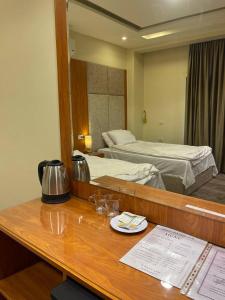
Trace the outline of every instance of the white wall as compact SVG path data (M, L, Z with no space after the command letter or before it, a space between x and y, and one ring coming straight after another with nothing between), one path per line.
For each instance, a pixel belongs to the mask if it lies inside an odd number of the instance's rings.
M0 35L1 39L0 58L0 126L1 130L0 149L0 183L1 187L0 208L6 207L40 196L41 190L37 174L37 167L39 160L60 158L59 117L58 109L57 76L54 15L54 0L1 0L0 5Z
M183 143L184 141L185 104L185 97L186 81L188 62L188 46L175 48L148 53L144 55L144 108L147 112L148 122L143 127L143 137L145 140L158 141L170 143Z
M126 69L126 49L123 48L104 41L74 32L70 31L70 38L74 41L75 47L75 54L73 57L79 60L82 60L90 62L109 66L122 69Z
M136 53L131 50L127 52L127 112L128 110L127 121L128 129L132 131L135 135L137 139L142 139L143 124L142 119L143 110L144 104L144 59L142 54Z

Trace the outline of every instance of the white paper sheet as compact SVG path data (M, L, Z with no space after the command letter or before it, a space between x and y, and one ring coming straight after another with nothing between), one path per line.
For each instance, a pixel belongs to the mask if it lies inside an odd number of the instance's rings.
M191 298L197 300L206 300L210 299L215 300L225 300L225 249L215 246L213 246L206 260L187 295Z
M130 266L179 288L181 288L207 244L207 242L181 232L158 225L154 229L132 248L120 261Z

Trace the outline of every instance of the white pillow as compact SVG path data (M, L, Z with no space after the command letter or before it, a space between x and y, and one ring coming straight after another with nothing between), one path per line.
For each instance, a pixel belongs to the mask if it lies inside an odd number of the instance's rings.
M112 140L106 132L104 132L103 131L102 136L105 142L108 147L112 147L114 144Z
M113 130L108 132L107 132L109 136L116 145L122 145L130 143L136 142L136 138L135 137L130 131L126 130Z

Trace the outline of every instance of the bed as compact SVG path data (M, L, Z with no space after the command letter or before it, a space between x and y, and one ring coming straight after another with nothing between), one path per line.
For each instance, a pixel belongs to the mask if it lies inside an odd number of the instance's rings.
M165 187L159 171L153 165L148 163L144 163L138 164L121 160L115 159L111 159L88 155L81 152L77 150L73 151L73 155L80 155L84 156L88 164L90 172L91 179L92 181L100 177L105 176L109 176L129 181L147 185L151 186L156 188L165 189Z
M107 133L107 137L111 141L107 140L108 147L97 150L101 153L103 153L105 157L137 163L149 163L154 165L160 172L167 190L188 195L205 183L218 173L212 151L210 147L206 146L194 147L196 146L181 145L149 142L136 140L136 139L128 130L114 130ZM106 141L103 135L104 140Z

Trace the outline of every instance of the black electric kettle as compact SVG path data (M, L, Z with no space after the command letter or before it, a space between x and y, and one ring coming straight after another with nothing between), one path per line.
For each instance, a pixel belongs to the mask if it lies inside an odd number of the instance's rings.
M39 163L38 168L38 173L40 182L42 186L42 201L48 203L61 203L67 201L70 197L70 189L69 180L64 163L58 160L53 160L51 161L43 161Z

